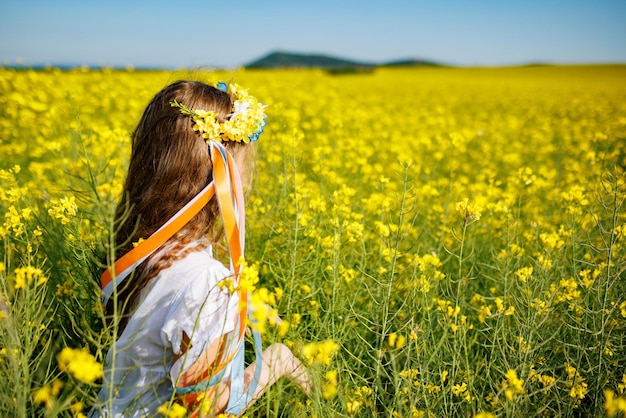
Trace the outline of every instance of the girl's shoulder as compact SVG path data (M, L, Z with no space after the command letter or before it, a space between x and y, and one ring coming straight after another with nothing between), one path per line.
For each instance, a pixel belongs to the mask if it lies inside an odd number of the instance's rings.
M202 250L193 251L181 258L176 260L168 267L162 270L149 284L145 290L146 297L161 295L169 298L175 294L188 293L190 292L199 296L206 294L214 290L218 283L231 276L231 272L219 261L213 258L210 247Z
M219 261L213 257L212 252L210 247L204 249L190 252L183 257L173 262L171 266L163 270L163 275L171 275L182 274L187 275L207 273L211 273L223 276L230 274L228 269Z

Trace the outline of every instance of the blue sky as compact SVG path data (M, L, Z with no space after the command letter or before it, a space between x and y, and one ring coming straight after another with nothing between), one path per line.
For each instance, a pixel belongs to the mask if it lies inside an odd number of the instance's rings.
M242 65L275 50L309 53L322 53L345 58L374 62L411 58L418 58L465 66L513 65L532 62L573 63L626 62L626 0L547 0L539 1L473 0L423 1L417 0L335 1L212 1L112 0L108 1L68 0L0 0L0 61L13 65L19 57L25 65L57 64L127 66L158 66L168 68L210 66L231 68Z

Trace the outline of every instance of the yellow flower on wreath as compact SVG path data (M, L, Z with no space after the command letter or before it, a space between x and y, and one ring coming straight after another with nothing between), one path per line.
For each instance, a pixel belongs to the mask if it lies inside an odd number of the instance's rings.
M257 140L265 125L265 115L264 110L266 106L258 102L256 98L238 85L233 83L227 85L221 81L215 87L231 95L233 102L233 108L226 120L221 120L216 112L199 109L191 109L176 101L170 102L171 106L179 109L181 113L191 117L194 123L193 130L198 131L205 140L242 142L246 143Z

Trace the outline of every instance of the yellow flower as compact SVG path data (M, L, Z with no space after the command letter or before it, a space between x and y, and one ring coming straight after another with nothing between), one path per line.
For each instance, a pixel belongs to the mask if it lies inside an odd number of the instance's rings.
M279 325L278 328L278 336L282 338L283 337L286 335L290 327L290 322L286 320L282 320Z
M366 386L361 386L358 390L359 393L364 396L368 396L372 395L373 391L370 387Z
M301 314L295 313L291 315L291 319L292 325L293 327L297 327L301 322L302 319Z
M535 254L536 260L539 265L543 270L547 270L551 269L552 265L552 261L550 258L543 254Z
M60 394L61 390L64 386L64 383L60 380L56 379L51 385L47 385L43 387L36 391L33 395L33 403L37 405L44 404L47 408L51 408L54 402L54 398Z
M67 216L75 216L77 213L77 207L74 196L70 196L69 198L63 198L51 201L51 206L48 210L48 213L51 217L60 221L63 226L69 224L70 220Z
M482 305L479 309L478 314L479 321L482 323L485 323L487 317L492 315L492 313L490 307L486 305Z
M503 386L505 395L508 400L513 400L514 396L520 394L524 394L525 392L523 388L524 381L518 378L517 373L515 369L509 369L505 375L506 381L503 381L502 386Z
M447 307L447 313L448 317L454 318L457 317L460 312L461 308L458 305L453 308L450 306Z
M51 408L54 400L50 387L46 385L35 392L33 396L33 402L35 405L44 404L47 408Z
M585 269L586 270L582 270L579 274L582 284L585 288L588 288L592 286L601 273L600 269L596 269L592 272L591 270Z
M586 394L588 386L584 379L577 370L576 368L566 363L565 365L565 369L569 379L566 384L570 389L569 393L570 397L578 399L583 399Z
M515 274L521 282L525 282L532 276L533 272L533 267L523 267L525 268L518 269L515 273Z
M86 350L76 349L65 347L57 356L57 360L60 371L67 371L78 380L84 383L92 383L103 376L103 366L94 359L96 358Z
M479 305L483 303L485 303L485 298L478 294L474 294L474 295L470 301L471 304L474 305Z
M337 370L331 370L325 373L326 383L324 384L322 394L325 399L331 399L336 396L337 392L338 372Z
M362 405L358 400L353 400L355 401L348 401L346 404L346 408L348 413L351 414L356 414L360 409Z
M481 218L482 208L470 203L468 198L465 198L461 201L457 202L455 206L455 210L460 214L464 223L468 224Z
M556 378L553 377L548 375L539 375L535 378L545 387L547 387L552 385L556 382Z
M618 390L620 394L625 392L626 390L626 373L624 373L622 377L622 379L621 383L618 384Z
M574 378L574 377L579 375L578 372L575 367L572 366L567 363L565 365L566 374L567 372L569 379Z
M582 187L578 185L574 185L569 191L562 192L561 197L570 204L567 207L567 212L571 214L581 214L580 206L586 206L590 203L588 199L585 195L585 191Z
M604 390L605 400L605 405L604 403L605 411L610 418L619 412L626 416L626 398L618 397L615 396L615 392L609 389Z
M447 370L443 370L441 373L441 380L442 384L445 383L446 380L449 373Z
M428 393L433 394L439 393L441 391L441 387L436 385L430 384L430 383L424 386Z
M457 384L454 385L452 389L452 393L457 396L461 396L463 394L467 391L467 385L464 381L461 385Z
M70 411L73 413L74 417L85 417L82 413L84 406L83 402L74 402L70 407Z
M64 386L64 382L60 380L56 379L57 380L54 380L52 384L51 391L52 395L57 396L58 396L61 390Z
M389 347L393 348L398 349L402 348L405 344L406 343L406 339L407 338L402 335L398 335L397 333L390 333L388 337L388 343Z
M262 333L264 333L266 329L266 324L275 325L279 320L278 311L270 306L276 302L275 295L271 293L265 288L260 288L251 292L249 311L250 311L249 324L252 328Z
M357 275L357 271L351 268L346 269L343 265L339 265L339 269L338 267L339 273L343 279L346 283L350 283Z
M422 418L426 416L426 412L423 410L418 410L417 408L413 407L412 406L411 413L411 418Z
M532 184L536 179L536 175L534 175L532 170L528 167L523 167L518 170L518 176L524 186L528 186Z
M24 289L30 283L36 279L36 285L41 285L45 283L48 279L44 274L42 270L38 268L31 266L25 266L14 269L14 273L15 289Z
M557 233L541 233L540 238L541 242L549 249L559 249L564 246L565 242Z
M339 345L330 339L326 341L317 343L309 343L304 346L302 350L302 353L309 364L323 364L330 365L331 358L339 349Z
M184 418L187 414L187 409L180 404L174 403L171 406L167 403L162 405L157 408L157 412L165 417L170 418Z
M499 297L494 300L494 301L496 305L496 311L499 313L503 312L504 308L503 300Z
M588 387L587 383L583 381L579 381L570 388L570 390L569 394L572 398L583 399L585 396L587 391L587 387Z

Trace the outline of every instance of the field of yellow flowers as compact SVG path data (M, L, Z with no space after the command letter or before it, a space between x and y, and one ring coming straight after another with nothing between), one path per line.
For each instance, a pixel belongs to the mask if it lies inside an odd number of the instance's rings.
M101 383L103 357L112 341L111 330L104 326L99 299L99 255L112 232L111 222L129 158L129 135L151 97L167 84L181 78L235 80L268 105L268 127L258 143L253 189L248 199L248 263L258 272L258 291L273 304L285 322L265 328L265 342L283 341L309 364L318 388L310 399L286 381L273 388L248 412L248 416L329 417L409 417L626 416L626 66L577 66L480 69L379 69L371 73L334 75L316 70L239 71L226 73L47 69L42 71L0 69L0 416L82 416L87 413ZM177 416L179 409L164 406L162 415Z

